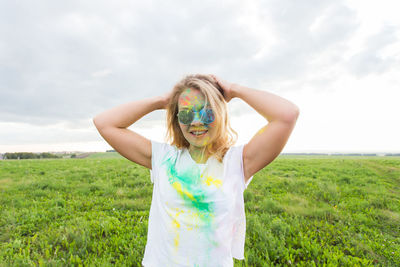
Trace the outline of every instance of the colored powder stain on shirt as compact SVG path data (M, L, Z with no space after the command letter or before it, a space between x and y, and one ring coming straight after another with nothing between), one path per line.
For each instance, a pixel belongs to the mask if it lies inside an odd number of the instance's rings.
M200 170L197 168L189 168L179 173L177 171L174 164L170 158L164 162L167 164L167 173L169 182L182 197L190 207L195 207L198 211L202 212L204 217L208 217L208 213L213 213L213 208L211 204L205 201L207 199L206 192L201 186L200 174Z
M201 226L201 230L205 233L205 236L212 245L219 245L214 240L214 230L212 224L214 216L214 207L212 202L208 202L207 192L204 183L201 179L200 169L195 164L185 169L177 171L173 157L169 157L163 161L166 166L168 180L171 185L183 199L188 207L196 209L192 213L187 215L192 218L195 228ZM214 179L210 176L207 183L216 185L218 188L222 183L222 181L218 179ZM174 228L178 231L178 225L181 226L178 222L174 223ZM178 242L175 242L175 246L178 246ZM177 215L174 219L177 220ZM210 246L208 253L211 250Z
M181 227L180 224L177 219L180 214L183 213L184 213L184 211L180 209L176 209L177 213L176 211L174 218L174 223L177 228L180 228Z
M218 188L221 187L222 183L222 180L214 178L211 176L206 176L204 180L204 183L208 186L214 185L215 186Z
M151 173L152 182L154 182L152 204L149 216L148 239L143 262L145 266L221 266L222 262L229 262L232 256L237 259L243 259L245 242L246 222L243 193L244 188L242 181L243 173L241 169L243 146L233 147L226 155L223 162L220 162L214 157L205 164L197 164L185 149L180 149L174 146L160 143L152 142L153 160L154 169ZM203 188L205 197L204 202L212 203L208 218L212 221L210 232L206 228L202 218L202 211L191 205L194 201L201 199L196 194L196 188ZM188 168L192 170L187 173L200 174L199 185L192 187L192 183L182 177ZM173 181L180 185L181 193L172 185ZM212 182L218 179L222 180L222 185L217 189L218 182ZM171 174L176 172L177 177L171 177ZM164 162L169 158L170 162ZM185 190L190 194L184 194Z
M179 231L178 233L177 231L176 236L174 239L174 243L176 250L178 248L179 244Z
M191 193L186 190L182 189L182 185L178 182L176 181L172 183L172 185L175 189L182 197L186 196L192 200L193 201L195 201L196 200Z
M178 216L183 213L184 213L184 211L180 209L176 208L176 212L175 214L171 214L167 209L167 213L173 218L172 222L174 227L174 231L175 235L174 239L175 253L177 250L179 245L179 241L180 237L179 238L179 233L178 229L182 227L181 226L178 220ZM166 204L168 204L167 201Z

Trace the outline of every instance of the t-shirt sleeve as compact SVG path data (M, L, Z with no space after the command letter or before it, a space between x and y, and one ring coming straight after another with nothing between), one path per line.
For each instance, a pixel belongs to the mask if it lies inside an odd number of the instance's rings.
M240 145L232 147L228 158L229 162L227 167L229 168L228 173L230 177L234 177L236 186L235 188L237 196L236 196L234 212L233 216L234 220L233 225L232 240L232 244L231 251L233 257L240 260L244 258L245 232L246 234L246 222L244 202L244 198L243 193L251 181L253 177L252 175L246 184L245 181L244 173L243 156L243 151L244 145Z
M245 190L250 183L253 178L254 175L251 176L247 182L248 183L245 183L244 170L243 157L243 153L244 143L243 145L237 146L236 149L235 153L236 155L236 161L240 162L240 175L243 187L243 191Z
M166 144L167 143L162 143L152 140L151 139L152 151L151 161L152 167L150 171L150 179L153 184L155 180L158 176L159 166L160 168L163 159L165 155L168 151L170 149L170 145Z

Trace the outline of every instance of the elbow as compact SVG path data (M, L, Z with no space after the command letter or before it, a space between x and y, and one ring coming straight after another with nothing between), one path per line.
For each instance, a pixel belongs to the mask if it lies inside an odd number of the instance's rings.
M96 119L96 118L95 116L92 120L94 126L98 129L99 129L98 123Z
M97 129L101 129L101 122L99 118L97 117L99 116L97 116L93 118L92 121L95 126Z
M92 118L92 121L95 126L97 126L98 120L98 119L99 118L96 117Z
M299 108L297 106L293 106L295 107L289 112L287 112L285 117L285 121L290 122L296 122L299 116L300 112Z
M297 120L299 116L300 112L300 110L298 106L295 106L294 115L293 115L295 120Z

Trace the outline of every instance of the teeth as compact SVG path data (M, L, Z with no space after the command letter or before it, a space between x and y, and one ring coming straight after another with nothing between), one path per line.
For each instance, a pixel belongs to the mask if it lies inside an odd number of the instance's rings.
M206 132L207 131L195 131L193 132L192 133L192 134L199 135L200 135Z

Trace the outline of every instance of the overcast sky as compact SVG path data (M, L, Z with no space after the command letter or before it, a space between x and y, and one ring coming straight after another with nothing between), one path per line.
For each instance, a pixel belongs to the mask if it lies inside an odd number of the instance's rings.
M348 0L344 1L312 0L305 1L273 0L178 1L164 0L142 1L52 1L0 1L0 152L89 151L104 151L111 148L99 134L92 122L93 116L119 104L163 94L171 89L176 82L188 73L213 73L225 80L276 94L291 101L300 108L300 117L283 152L400 152L400 28L400 1ZM266 124L266 120L239 98L228 103L232 125L239 135L238 144L247 143L256 132ZM164 142L165 126L165 111L156 111L144 117L129 128L151 139Z

